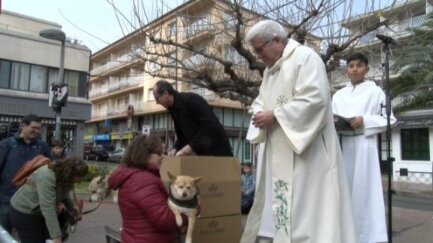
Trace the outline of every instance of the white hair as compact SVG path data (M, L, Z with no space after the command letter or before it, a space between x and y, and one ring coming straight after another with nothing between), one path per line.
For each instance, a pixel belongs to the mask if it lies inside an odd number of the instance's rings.
M257 23L253 26L250 29L247 33L245 38L248 43L251 43L254 38L258 37L262 39L264 41L269 41L276 37L280 38L283 42L285 44L287 43L288 39L288 34L282 25L277 22L273 20L264 20Z

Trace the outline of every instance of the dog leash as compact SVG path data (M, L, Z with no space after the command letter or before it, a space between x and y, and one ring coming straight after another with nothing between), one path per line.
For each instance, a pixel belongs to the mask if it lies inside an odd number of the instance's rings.
M73 199L75 203L78 206L81 213L81 215L89 214L89 213L93 212L99 208L103 202L101 201L92 209L86 211L82 211L84 204L83 200L79 199L77 199L77 194L76 196L75 187L73 190Z

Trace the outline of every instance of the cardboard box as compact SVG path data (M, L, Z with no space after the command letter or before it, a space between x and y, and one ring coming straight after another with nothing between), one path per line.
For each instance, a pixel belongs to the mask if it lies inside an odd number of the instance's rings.
M230 216L225 216L206 218L198 218L195 225L193 235L193 243L239 243L242 234L241 227L241 215L228 215ZM185 236L183 234L183 239Z
M169 171L173 174L178 175L187 175L195 177L201 176L202 179L199 183L200 192L201 218L229 215L235 215L240 214L241 200L240 164L238 159L233 157L188 156L183 156L181 157L164 157L160 171L163 181L167 183L169 182L167 171Z

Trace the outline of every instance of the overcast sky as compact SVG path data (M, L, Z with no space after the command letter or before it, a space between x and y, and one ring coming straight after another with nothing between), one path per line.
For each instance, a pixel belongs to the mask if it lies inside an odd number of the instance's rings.
M86 0L0 0L3 9L38 18L54 22L60 24L67 37L80 40L85 45L91 49L93 53L103 48L109 44L123 37L128 30L123 31L117 19L113 8L107 1L113 2L121 12L125 14L128 19L132 19L132 7L134 2L143 2L147 13L151 13L156 9L161 9L162 4L165 11L172 9L184 2L184 0ZM355 6L353 7L359 11L365 10L365 1L355 0ZM383 6L383 2L388 2L391 0L370 0L376 3Z
M112 6L105 0L1 0L2 9L12 11L17 13L50 21L60 24L67 37L80 40L85 45L91 49L93 53L103 48L109 44L124 36ZM144 0L146 9L155 9L155 4L161 5L163 1L166 9L175 7L179 4L183 3L183 0ZM125 14L131 14L134 0L110 0ZM99 38L92 37L93 35ZM91 33L91 35L85 32Z

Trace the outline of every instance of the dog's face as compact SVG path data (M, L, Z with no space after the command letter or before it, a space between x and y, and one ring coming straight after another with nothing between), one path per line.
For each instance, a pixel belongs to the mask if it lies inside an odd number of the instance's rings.
M197 184L201 179L201 177L197 177L195 178L188 176L181 175L177 176L174 175L169 172L167 173L171 182L170 187L172 196L177 199L180 200L189 200L193 198L197 195L198 189Z
M89 201L94 202L101 201L108 196L111 192L111 191L108 186L108 175L104 176L100 176L93 178L89 184L89 190L91 193L91 197L90 195Z

